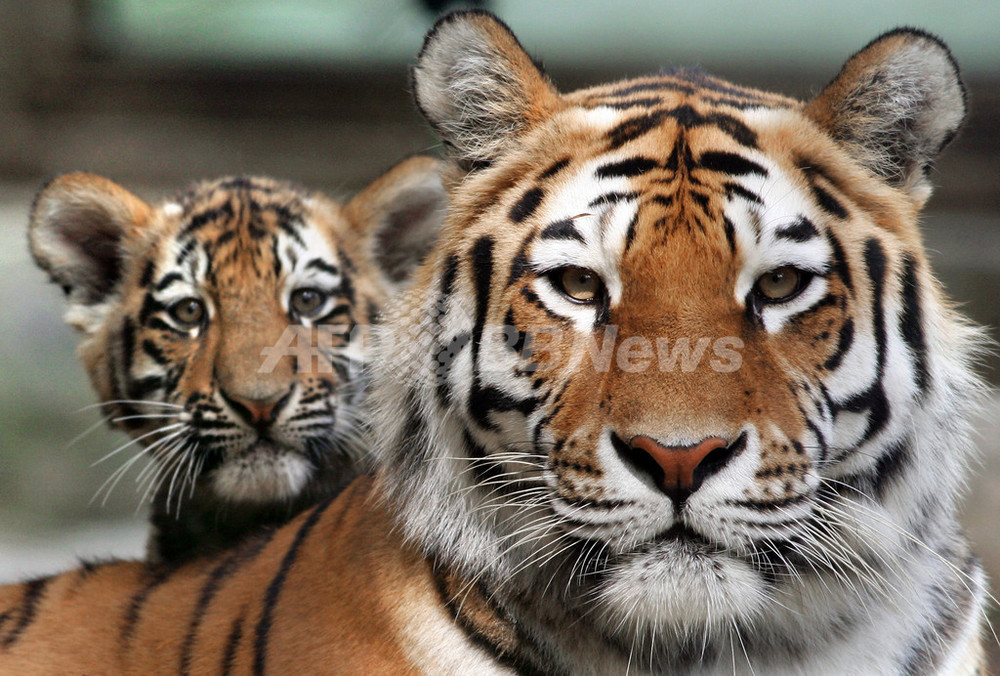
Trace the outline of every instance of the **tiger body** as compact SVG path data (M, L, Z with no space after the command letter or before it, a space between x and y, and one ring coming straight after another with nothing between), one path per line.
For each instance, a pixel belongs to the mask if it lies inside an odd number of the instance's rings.
M298 511L348 484L365 466L361 407L364 391L365 334L406 269L382 265L381 238L434 228L442 193L436 159L416 156L398 165L345 205L287 183L263 177L231 177L195 184L173 198L152 206L110 181L90 174L66 174L46 185L35 202L30 233L35 258L68 293L67 321L82 331L80 355L109 422L134 437L117 452L138 447L131 460L147 455L155 460L143 474L147 495L153 495L151 558L174 562L228 547L258 527L283 523ZM112 486L134 462L124 462L108 481ZM406 224L397 222L401 212L409 213ZM413 206L427 207L423 215L412 211Z
M985 581L956 520L956 502L971 444L968 417L981 387L970 366L982 338L948 304L930 271L915 219L930 191L926 170L965 117L964 95L955 64L939 40L909 28L887 33L853 56L821 94L808 104L726 83L699 72L678 71L560 95L501 22L485 12L460 12L442 19L428 36L413 75L417 103L449 149L451 207L435 250L380 327L372 370L375 473L257 544L171 572L162 585L172 605L160 605L137 564L110 564L108 579L69 591L78 572L1 591L0 665L30 666L81 643L47 644L34 638L68 625L68 599L116 598L116 610L95 630L107 644L92 661L95 671L147 650L131 669L175 668L186 641L215 669L228 654L259 674L275 665L340 673L976 674L985 668L981 639ZM122 617L132 613L158 635L121 642Z

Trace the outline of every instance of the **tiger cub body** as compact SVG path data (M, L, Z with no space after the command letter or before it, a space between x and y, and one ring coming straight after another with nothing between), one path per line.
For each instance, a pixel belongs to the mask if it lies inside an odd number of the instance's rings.
M340 673L716 674L974 674L982 670L983 575L955 520L956 502L970 445L968 415L981 385L970 369L981 336L949 307L929 269L915 217L930 192L926 169L965 117L964 95L956 66L939 40L910 28L887 33L856 54L817 98L807 104L682 70L560 95L502 23L485 12L460 12L442 19L428 36L413 75L415 99L451 153L450 208L435 250L380 327L372 364L375 479L365 477L276 532L221 557L161 574L132 564L112 564L0 590L0 666L43 667L59 653L91 672L126 665L132 670L329 671ZM104 602L108 621L67 634L82 606Z
M398 165L345 205L281 181L257 177L231 177L195 184L172 199L151 206L105 178L84 174L66 174L49 183L36 198L29 231L37 263L67 290L67 321L83 332L80 355L110 423L130 434L141 449L156 462L145 474L153 501L150 558L170 562L223 549L261 526L283 523L304 507L345 486L364 466L365 446L361 412L365 331L436 232L444 196L435 159L417 156ZM385 246L394 236L409 243L410 260Z

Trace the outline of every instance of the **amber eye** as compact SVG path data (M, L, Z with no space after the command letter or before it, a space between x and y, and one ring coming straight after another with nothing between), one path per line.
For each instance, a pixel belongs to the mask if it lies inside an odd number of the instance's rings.
M202 300L192 297L186 297L175 302L169 306L168 311L171 317L178 323L187 328L191 328L201 324L206 314L206 309Z
M290 303L292 311L300 317L311 317L317 314L323 307L327 299L327 294L315 288L301 288L293 292L291 296Z
M763 274L756 282L755 289L765 302L779 302L789 300L804 288L811 273L789 266L784 266Z
M604 284L598 274L591 270L585 268L572 266L555 270L550 274L550 278L555 286L573 301L584 303L591 303L603 297Z

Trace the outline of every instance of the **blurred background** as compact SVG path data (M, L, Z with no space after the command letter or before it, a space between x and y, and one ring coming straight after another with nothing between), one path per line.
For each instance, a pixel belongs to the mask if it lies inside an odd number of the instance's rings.
M74 355L76 336L61 322L62 296L30 262L24 238L32 194L48 176L73 169L104 174L150 200L163 198L192 180L233 173L273 174L342 197L359 188L407 153L436 150L435 140L411 106L406 71L437 14L460 3L433 0L0 0L0 543L0 582L71 566L76 556L141 555L146 515L131 472L103 503L97 489L124 458L92 464L127 439L101 427L86 378ZM970 122L939 163L933 177L938 187L925 213L925 233L936 268L950 294L979 324L1000 327L1000 133L1000 3L989 0L944 3L932 0L784 2L560 0L484 0L475 4L499 13L564 90L675 65L696 65L737 82L807 98L831 79L848 56L884 30L901 25L919 26L944 38L962 66L971 104ZM1000 538L994 522L1000 507L1000 400L995 396L979 422L983 459L975 466L965 519L996 583L1000 580ZM1000 382L1000 363L993 357L983 368L993 384Z

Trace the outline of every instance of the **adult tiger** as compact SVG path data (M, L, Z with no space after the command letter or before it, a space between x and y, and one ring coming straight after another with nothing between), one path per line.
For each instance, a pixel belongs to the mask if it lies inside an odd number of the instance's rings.
M133 460L149 454L157 461L145 474L153 501L150 558L171 562L225 548L259 526L283 523L306 506L350 483L365 464L360 407L365 387L363 333L436 236L445 200L438 160L420 155L401 162L345 205L286 183L266 178L231 177L195 184L173 198L152 206L103 177L77 173L60 176L41 189L31 213L29 236L34 260L67 292L67 321L82 332L81 357L110 423L130 434L142 449ZM133 462L125 462L109 481L117 480Z
M982 574L955 522L955 502L969 443L966 415L979 385L969 366L980 336L946 304L929 268L914 220L930 189L925 169L964 119L964 96L956 67L943 43L919 30L892 30L853 56L835 80L810 104L736 86L690 70L662 74L560 95L500 21L484 12L446 16L429 34L414 73L416 99L455 159L450 208L439 244L383 327L373 370L378 471L288 526L222 557L159 576L134 564L113 564L0 590L0 666L45 666L53 653L71 655L78 670L332 671L342 673L971 674L981 668ZM66 631L99 598L113 623L83 630L89 644ZM674 352L708 337L714 356Z

